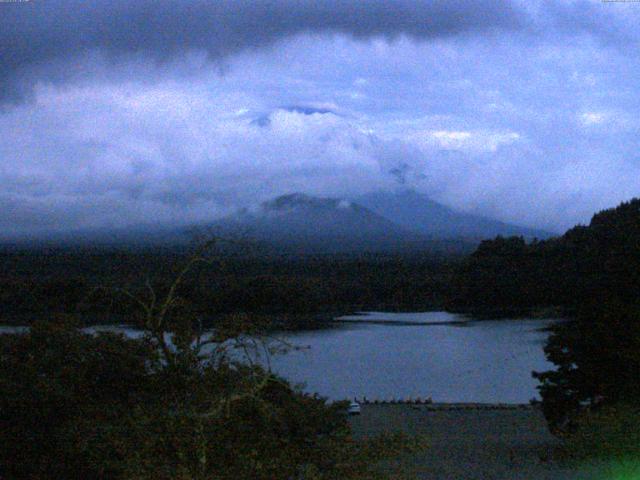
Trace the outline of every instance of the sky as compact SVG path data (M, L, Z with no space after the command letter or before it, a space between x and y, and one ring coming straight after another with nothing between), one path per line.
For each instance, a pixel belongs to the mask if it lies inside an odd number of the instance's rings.
M640 194L640 3L627 1L445 0L0 0L0 237L35 236L58 231L153 224L205 222L283 194L299 192L322 196L353 198L374 191L415 190L456 209L527 226L560 232L577 223L587 223L593 213Z

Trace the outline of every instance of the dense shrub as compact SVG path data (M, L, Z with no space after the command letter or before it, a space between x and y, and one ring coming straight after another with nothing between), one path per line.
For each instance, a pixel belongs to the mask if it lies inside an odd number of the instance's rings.
M588 409L592 410L607 406L621 404L640 405L640 308L635 304L613 299L609 299L583 306L573 321L560 324L556 326L545 348L546 357L557 366L555 370L534 374L541 382L540 389L543 409L552 429L571 429L575 418Z
M640 469L640 441L640 406L623 403L605 406L596 410L584 410L576 419L574 431L566 437L566 441L564 445L566 453L571 457L578 460L589 458L598 458L610 461L614 460L621 461L636 459L635 464L636 468ZM640 473L639 469L636 473Z
M200 479L371 478L374 461L395 442L363 445L351 440L343 404L328 404L322 399L296 392L284 381L255 366L238 365L222 360L192 363L178 352L170 363L161 356L148 338L135 340L108 333L93 335L85 333L66 321L36 322L28 334L0 335L0 478L10 479L92 478L97 479Z

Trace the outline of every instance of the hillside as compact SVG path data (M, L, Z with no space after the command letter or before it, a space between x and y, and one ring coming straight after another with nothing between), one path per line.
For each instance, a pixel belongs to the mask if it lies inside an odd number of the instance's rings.
M352 201L332 198L320 198L298 193L278 197L270 201L262 203L257 209L252 210L244 209L237 214L223 219L214 224L215 229L223 234L241 234L246 237L261 241L280 250L305 252L338 253L365 251L381 251L404 252L424 250L437 252L468 253L473 249L473 244L466 242L442 242L400 225Z
M476 240L491 238L498 236L522 236L527 239L537 238L542 239L551 237L553 233L511 224L471 214L456 211L414 191L407 190L399 192L378 192L355 198L355 201L378 214L392 220L397 224L407 229L432 238L464 238Z
M626 301L637 301L637 293L640 289L640 199L636 198L617 207L596 213L587 227L579 225L570 229L560 237L528 244L519 238L500 238L484 241L459 270L454 290L458 295L451 301L457 306L466 306L476 309L501 309L543 307L550 305L573 309L596 299L608 300L615 298Z

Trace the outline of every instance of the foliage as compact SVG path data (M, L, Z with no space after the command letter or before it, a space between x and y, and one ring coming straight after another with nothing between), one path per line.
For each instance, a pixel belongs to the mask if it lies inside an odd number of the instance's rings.
M196 265L180 286L180 296L202 315L205 324L212 321L212 317L242 313L271 318L286 319L284 328L298 328L312 323L308 319L319 313L335 313L363 309L404 309L434 307L442 304L449 287L453 260L421 255L405 256L364 254L359 255L275 256L256 256L222 255L214 266L203 264ZM130 298L105 293L115 288L125 287L137 297L148 294L148 287L138 279L148 277L155 291L166 291L188 257L184 252L156 250L59 249L53 250L33 250L0 250L0 299L4 307L0 321L24 324L46 313L80 314L90 322L102 321L111 323L117 317L127 320L140 307ZM98 292L94 291L98 287L108 287Z
M640 199L634 199L615 208L596 213L588 226L576 226L557 238L527 243L521 238L498 238L486 241L462 264L454 278L452 305L481 311L524 312L551 306L570 314L572 320L555 326L545 348L546 357L557 367L552 371L533 373L541 382L539 387L543 410L552 430L556 432L569 432L575 429L585 414L606 406L640 403L640 313L638 297L640 290Z
M552 306L561 307L568 311L573 311L596 298L616 298L628 302L633 302L640 288L640 199L634 199L613 209L605 210L594 215L588 226L577 226L569 230L562 236L543 241L534 241L528 244L521 238L498 238L482 242L476 251L461 266L455 275L453 293L450 304L456 307L465 307L477 310L529 310L533 308Z
M372 469L378 459L405 446L401 439L382 439L364 444L351 439L343 403L327 404L324 399L296 392L284 381L252 361L258 348L269 349L258 341L255 325L245 316L236 316L207 335L201 330L197 313L179 293L181 284L196 265L211 263L203 249L191 256L164 289L156 289L147 281L144 297L123 288L118 293L140 307L139 325L145 329L143 338L133 339L111 333L90 334L80 329L78 324L65 317L36 321L27 333L0 336L0 457L0 477L10 479L80 478L117 479L311 479L375 478Z
M635 465L637 469L640 465L636 462L640 459L640 430L638 426L640 422L640 407L636 404L618 403L614 405L605 406L594 411L585 409L576 419L576 426L573 432L567 436L564 445L565 454L574 459L578 460L588 458L600 458L608 460L621 460L636 459Z
M95 336L83 334L67 321L58 319L50 322L36 322L27 335L4 335L0 337L0 433L2 440L0 472L7 478L74 478L68 474L75 471L79 478L89 477L92 467L89 463L92 455L85 455L90 449L89 444L98 443L108 459L118 459L118 454L99 436L106 435L142 403L152 398L153 385L147 371L146 361L154 360L152 351L142 342L135 342L110 334ZM101 478L111 472L110 461L103 463L105 471ZM94 455L101 454L96 448Z
M542 382L539 388L543 401L543 409L552 428L571 427L574 419L586 409L596 409L602 406L623 403L640 404L640 308L635 304L631 304L618 300L611 299L601 302L595 302L581 309L575 320L556 326L545 348L546 357L556 365L556 370L533 374Z

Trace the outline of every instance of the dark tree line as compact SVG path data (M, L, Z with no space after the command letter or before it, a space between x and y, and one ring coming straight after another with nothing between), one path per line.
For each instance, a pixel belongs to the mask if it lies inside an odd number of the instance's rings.
M475 252L463 262L455 278L450 303L457 307L490 311L529 310L533 308L555 306L573 312L594 299L605 299L614 298L628 302L636 302L640 291L640 200L634 199L613 209L605 210L594 215L588 226L576 226L560 237L528 243L517 237L496 239L483 241Z
M237 313L243 313L293 319L290 326L295 327L302 315L331 314L360 309L390 309L437 308L443 304L452 271L452 261L428 256L363 255L291 256L222 256L213 268L198 267L181 287L181 294L205 317ZM105 289L123 285L137 293L146 291L145 278L159 291L168 288L177 266L185 259L182 253L158 251L117 251L58 250L49 252L37 251L3 252L0 256L0 298L1 318L3 322L26 323L48 313L79 313L89 322L112 322L119 317L124 320L136 307L130 298L122 297L114 301L113 295L103 295Z

